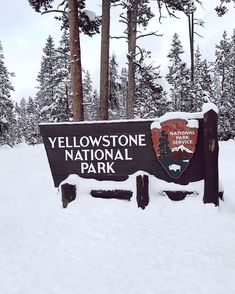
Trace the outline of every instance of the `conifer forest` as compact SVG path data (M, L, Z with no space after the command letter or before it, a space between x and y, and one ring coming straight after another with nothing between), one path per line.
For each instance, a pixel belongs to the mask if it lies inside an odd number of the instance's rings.
M14 72L10 72L5 61L4 43L2 44L0 35L0 145L8 144L12 147L19 143L35 144L41 142L38 127L39 123L46 122L112 120L141 118L145 119L159 117L171 111L196 112L201 111L202 105L207 102L212 102L216 104L219 110L219 140L235 139L235 32L231 35L222 30L220 43L214 44L215 52L212 60L205 59L200 49L200 45L195 42L197 27L207 25L197 18L197 8L203 4L204 0L156 0L159 17L151 10L151 0L99 0L102 10L102 15L98 16L86 9L86 0L66 0L62 1L44 0L29 0L24 3L29 6L37 13L48 13L52 10L57 10L56 17L61 28L61 40L57 46L48 28L48 36L41 54L41 63L35 84L37 90L35 95L31 97L18 97L17 101L12 100L12 94L14 90ZM172 37L171 44L166 55L168 59L167 73L161 74L161 64L156 65L148 61L151 57L151 53L147 48L139 47L138 40L146 38L149 21L154 18L159 22L162 16L173 17L179 17L182 13L186 16L187 22L190 62L184 60L183 55L185 51L176 28L172 28ZM90 73L87 69L82 67L82 61L80 55L80 33L91 37L96 34L100 34L100 44L101 48L99 86L95 87ZM126 38L127 46L125 66L120 66L115 54L109 50L110 36L110 27L113 21L109 13L114 9L120 9L119 20L125 27L124 35L117 38ZM217 13L217 17L222 17L228 12L228 3L235 0L216 0L214 9ZM156 43L162 41L157 32L151 32ZM71 30L75 25L76 31Z

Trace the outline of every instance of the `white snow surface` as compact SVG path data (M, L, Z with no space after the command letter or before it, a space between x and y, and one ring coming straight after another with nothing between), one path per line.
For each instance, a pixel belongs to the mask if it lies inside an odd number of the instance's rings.
M95 199L89 196L90 181L82 181L76 200L63 209L59 195L54 187L43 145L27 147L23 144L17 148L0 148L0 230L1 234L0 249L0 261L1 265L0 276L1 285L0 294L143 294L230 294L235 293L235 200L234 185L235 163L235 141L220 142L220 177L225 191L224 200L219 207L202 203L202 193L188 197L184 200L175 202L160 194L151 187L150 202L144 211L136 206L135 195L131 201ZM106 187L106 182L102 184Z
M209 103L204 103L202 107L202 110L203 114L204 114L210 111L211 110L212 110L218 114L219 112L218 108L214 103L208 102Z
M161 129L161 123L168 120L175 119L183 119L187 121L187 127L192 128L198 128L199 126L198 120L194 119L196 118L198 119L203 117L202 113L199 112L195 113L176 112L168 112L159 118L151 124L151 129L158 128L156 129Z

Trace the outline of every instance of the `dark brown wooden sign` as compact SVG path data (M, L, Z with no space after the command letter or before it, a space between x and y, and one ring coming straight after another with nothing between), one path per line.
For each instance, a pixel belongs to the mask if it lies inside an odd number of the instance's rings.
M125 180L130 175L138 171L144 171L160 179L181 184L185 184L203 179L204 174L203 159L203 136L202 119L197 119L196 122L199 128L189 129L195 133L188 135L189 140L193 140L194 144L197 142L197 148L191 146L191 144L177 144L174 146L185 146L193 152L194 154L185 165L187 169L181 164L181 174L177 174L177 178L173 175L175 161L172 160L170 172L166 170L162 162L157 159L156 152L159 148L159 144L156 140L155 128L152 128L153 120L139 121L130 121L90 123L74 123L40 124L40 131L43 138L55 186L56 187L71 174L75 174L85 178L92 178L100 180ZM180 120L178 125L176 120L173 124L175 128L179 127L180 132L186 132L185 123ZM175 135L171 135L172 129L165 126L168 124L162 123L162 130L168 131L170 142L172 137L179 141ZM172 149L174 145L173 141L169 146Z
M219 205L219 195L223 196L223 191L218 191L218 148L217 125L217 112L212 107L199 117L194 115L190 118L180 118L163 120L121 121L88 123L84 122L45 124L40 124L40 130L47 154L55 186L57 187L72 174L85 178L91 178L100 180L123 181L136 172L140 172L136 178L137 198L138 206L144 208L149 204L149 180L145 172L169 183L173 182L185 186L176 191L169 190L165 191L170 199L179 200L194 191L187 191L187 184L204 179L204 202ZM129 200L132 195L132 187L129 191L112 190L114 191L93 190L91 194L95 197L116 198ZM62 186L62 195L63 207L76 198L76 187L66 182Z

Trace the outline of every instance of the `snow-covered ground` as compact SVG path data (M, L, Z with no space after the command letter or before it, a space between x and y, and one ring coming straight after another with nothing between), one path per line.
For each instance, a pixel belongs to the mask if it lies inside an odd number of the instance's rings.
M210 204L202 204L202 195L189 197L182 201L174 202L163 196L151 194L149 206L144 210L137 208L135 200L129 201L95 199L85 193L80 193L76 200L63 210L57 191L54 187L43 145L32 147L21 145L15 148L0 148L0 272L0 294L176 294L235 294L235 190L234 186L235 164L235 141L220 142L220 175L225 191L225 201L217 208Z

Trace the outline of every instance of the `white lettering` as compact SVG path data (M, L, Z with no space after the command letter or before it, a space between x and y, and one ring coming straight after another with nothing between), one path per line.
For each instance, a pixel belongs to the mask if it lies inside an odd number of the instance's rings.
M85 162L81 162L81 173L86 173L84 172L88 169L89 165L89 164Z
M126 135L122 135L118 138L118 142L120 146L127 146L128 144L128 137Z
M112 167L112 166L114 163L115 162L109 163L111 162L107 162L107 173L115 173L115 172Z
M65 137L65 142L66 148L72 148L73 146L74 145L69 145L69 137Z
M77 150L76 156L75 156L74 160L81 160L82 162L83 158L82 155L80 151L81 150Z
M94 165L91 163L88 170L88 173L96 173L96 171Z
M145 138L145 134L140 134L139 137L139 144L137 145L142 146L146 146Z
M110 146L110 142L107 135L105 135L102 137L103 141L103 145L102 143L103 147L109 147Z
M98 147L100 145L101 137L102 139L101 135L99 138L95 137L89 136L89 139L93 147L96 146Z
M95 149L94 156L96 160L103 160L104 158L104 154L103 150L99 149L97 149L96 151Z
M73 147L75 148L79 148L80 146L77 141L77 137L74 136L73 139Z
M80 145L83 147L88 147L89 145L89 138L85 136L84 136L80 138Z
M99 162L98 161L97 166L98 173L103 173L101 172L105 173L106 171L105 167L105 163L103 162Z
M57 139L57 137L54 137L53 139L50 137L48 137L49 142L50 141L52 149L53 148L55 148L55 143Z
M73 150L65 150L65 161L68 161L68 159L73 160Z
M114 160L124 160L123 156L120 150L118 149L114 158Z
M133 158L131 157L129 157L128 149L126 149L124 150L125 154L125 160L133 160Z
M65 148L65 143L64 140L65 142L65 137L58 137L58 147L61 148Z

